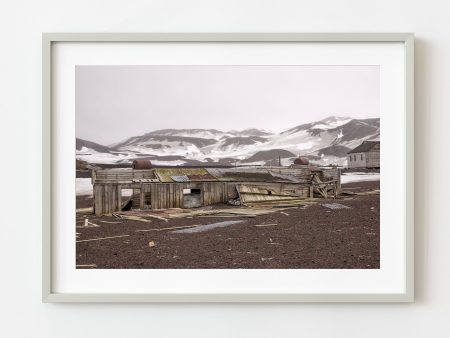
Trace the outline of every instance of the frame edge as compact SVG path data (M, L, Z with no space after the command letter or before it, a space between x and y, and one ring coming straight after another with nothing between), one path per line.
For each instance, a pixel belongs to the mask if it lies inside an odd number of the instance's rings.
M42 176L43 181L42 188L42 303L90 302L127 303L133 302L178 303L188 302L219 303L247 302L256 303L285 303L310 302L331 303L338 302L353 303L372 302L376 303L397 302L414 302L414 296L414 33L409 33L42 33L42 84L43 88L42 99L42 148L43 153ZM51 222L52 198L52 182L51 178L52 162L52 146L51 142L52 128L51 103L51 55L53 42L146 42L174 42L178 41L189 42L343 42L403 42L405 46L405 117L406 139L406 168L410 168L406 175L406 235L405 292L394 294L212 294L62 294L52 292L52 226Z

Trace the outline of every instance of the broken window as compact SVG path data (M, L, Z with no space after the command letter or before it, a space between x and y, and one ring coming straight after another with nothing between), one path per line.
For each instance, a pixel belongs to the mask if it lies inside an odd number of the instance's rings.
M201 193L201 189L183 189L183 194L186 195L192 194L199 195Z

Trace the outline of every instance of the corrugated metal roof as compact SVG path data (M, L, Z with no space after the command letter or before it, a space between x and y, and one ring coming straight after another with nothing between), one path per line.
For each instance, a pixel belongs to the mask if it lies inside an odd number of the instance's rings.
M181 179L182 176L186 176L189 181L195 181L216 180L208 172L206 169L202 168L175 167L173 168L155 168L154 171L157 176L161 182L168 183L174 182L174 179L171 177L177 177Z
M347 153L347 154L356 153L366 152L371 150L372 148L373 147L378 144L379 146L380 142L378 141L362 141L364 142L352 150Z
M189 182L189 180L188 176L184 175L176 176L177 175L173 175L169 177L175 182Z
M220 181L247 182L296 182L295 178L289 177L282 175L274 175L268 170L264 168L206 168L210 174Z

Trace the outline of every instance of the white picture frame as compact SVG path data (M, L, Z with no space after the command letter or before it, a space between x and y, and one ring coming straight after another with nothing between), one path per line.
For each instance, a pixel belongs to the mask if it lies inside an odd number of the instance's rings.
M414 36L410 33L241 33L69 33L44 33L43 38L43 175L42 282L42 298L44 302L412 302L414 298ZM279 292L273 293L257 292L253 293L243 292L201 292L135 293L132 289L127 292L115 293L58 292L54 287L55 238L54 233L56 227L54 213L57 203L65 203L60 200L56 201L54 197L54 165L57 161L53 136L56 128L52 97L52 92L55 88L52 77L54 44L63 42L119 43L156 42L200 42L204 43L223 42L236 43L245 42L308 43L312 42L329 43L384 43L389 42L402 43L404 50L404 124L404 168L403 185L405 190L401 195L405 197L398 202L404 206L405 231L401 239L404 243L404 288L398 292L355 292L343 292L335 293L325 292L306 293Z

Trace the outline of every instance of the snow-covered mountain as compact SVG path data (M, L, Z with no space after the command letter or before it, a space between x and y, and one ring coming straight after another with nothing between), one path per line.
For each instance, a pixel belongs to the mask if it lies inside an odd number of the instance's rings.
M137 158L150 158L154 164L165 165L176 165L253 164L257 165L276 164L281 159L283 165L290 164L299 155L310 158L313 162L324 165L329 164L343 164L347 152L365 140L379 140L380 130L380 118L362 119L355 119L331 116L320 121L299 125L278 133L257 129L222 131L214 129L167 129L153 131L139 136L135 136L107 147L87 141L77 139L77 158L92 163L110 163L123 164L128 163Z

